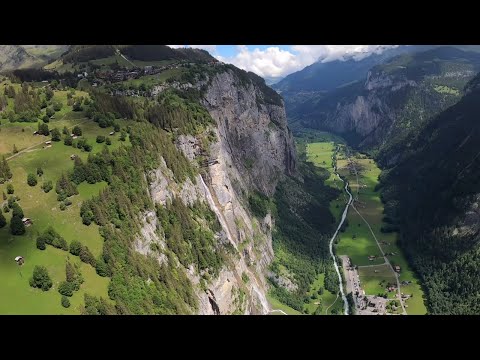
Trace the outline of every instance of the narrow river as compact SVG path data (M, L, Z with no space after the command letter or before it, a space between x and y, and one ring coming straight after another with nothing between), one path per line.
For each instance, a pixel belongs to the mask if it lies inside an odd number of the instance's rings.
M344 189L348 193L349 199L346 205L342 215L341 220L337 228L330 241L329 246L329 250L331 255L334 262L334 266L338 276L339 282L339 286L342 299L344 303L344 314L347 315L349 314L348 306L348 302L344 292L342 279L335 255L333 251L333 243L337 235L347 216L348 208L352 202L353 198L348 188L348 182L344 181L337 172L337 168L335 164L334 170L335 174L345 185ZM334 158L332 155L332 161Z

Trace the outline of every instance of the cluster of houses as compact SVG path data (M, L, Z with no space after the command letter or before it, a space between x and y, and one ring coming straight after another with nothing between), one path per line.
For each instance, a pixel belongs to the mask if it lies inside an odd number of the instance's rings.
M135 79L145 75L152 75L160 73L167 70L176 68L193 66L195 64L191 62L178 62L162 66L148 65L142 69L138 68L131 70L124 69L116 71L111 70L109 71L95 71L95 77L106 81L115 82L123 81L131 79ZM216 61L212 61L207 64L214 66L217 66L223 63Z

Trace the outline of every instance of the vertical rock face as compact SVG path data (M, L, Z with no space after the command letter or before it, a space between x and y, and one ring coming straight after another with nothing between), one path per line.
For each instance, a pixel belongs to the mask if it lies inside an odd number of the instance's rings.
M222 146L224 152L228 153L233 164L239 173L239 177L247 189L256 189L268 195L273 195L278 178L284 174L293 175L296 163L293 138L287 126L286 116L284 107L268 103L260 103L263 96L261 89L251 83L247 85L240 84L236 74L231 71L226 71L214 77L205 95L204 104L217 124Z
M26 52L25 49L18 45L0 45L0 71L12 70L15 69L28 67L32 65L39 60Z
M199 301L199 314L268 314L269 306L266 298L267 288L266 275L273 256L271 232L275 222L269 214L263 219L256 218L248 210L247 195L255 189L267 195L273 195L277 183L285 174L294 175L296 170L295 150L292 135L287 127L284 107L262 101L264 95L261 89L252 82L243 84L232 70L215 75L205 93L203 102L216 124L206 131L215 134L216 141L212 142L207 150L212 161L210 165L202 169L202 175L197 175L194 183L188 180L181 185L175 182L173 175L163 161L158 169L147 175L150 180L150 195L156 203L164 204L175 196L180 197L186 205L198 200L207 204L217 216L222 230L215 235L219 243L229 243L233 250L216 279L211 279L203 291L200 287L200 278L192 266L187 272L194 285ZM163 232L157 219L149 219L141 233L149 235L137 240L136 249L144 253L150 243L155 242L163 247ZM189 136L179 136L176 145L192 163L201 153L199 139ZM157 236L153 236L151 228L157 226Z

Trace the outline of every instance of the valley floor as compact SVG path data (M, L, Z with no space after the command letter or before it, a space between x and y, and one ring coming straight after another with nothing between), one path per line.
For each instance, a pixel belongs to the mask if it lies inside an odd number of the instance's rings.
M420 285L418 281L397 244L397 233L383 233L381 229L383 225L383 205L380 199L380 194L375 191L380 170L372 159L360 154L350 154L348 149L343 145L339 145L336 152L336 145L332 142L308 143L307 150L308 160L321 167L328 169L331 175L327 182L330 186L341 188L342 183L335 179L332 157L336 155L338 173L348 181L354 200L349 209L346 225L336 241L336 255L348 257L350 264L349 270L344 268L345 278L350 278L349 271L353 272L352 278L357 278L358 288L353 285L349 285L349 291L354 291L354 295L358 292L357 310L362 307L368 308L368 303L382 303L381 299L386 299L381 312L392 313L403 313L402 304L407 314L425 314L424 296ZM346 201L345 192L341 197L331 203L330 208L335 217L339 220ZM365 313L366 308L359 313Z

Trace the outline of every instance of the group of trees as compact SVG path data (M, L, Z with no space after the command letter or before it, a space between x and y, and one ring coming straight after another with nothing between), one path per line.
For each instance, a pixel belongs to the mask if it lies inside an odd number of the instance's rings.
M70 197L76 195L78 195L78 190L75 184L69 179L67 175L63 174L62 174L60 178L57 181L55 190L58 195L59 201L63 201L65 198Z
M189 267L191 264L195 265L198 271L207 271L209 275L216 277L222 264L221 253L221 249L217 247L212 232L208 229L202 227L193 217L194 212L184 204L182 200L175 197L166 207L160 206L157 207L157 215L160 220L165 233L165 238L168 246L177 256L179 260L185 267Z
M23 210L17 202L15 197L11 196L8 200L8 204L5 210L10 208L12 211L12 216L10 224L10 230L12 235L23 235L26 231L25 226L22 220L24 218L24 214Z
M36 265L33 270L33 274L29 281L31 287L38 288L42 289L44 291L48 291L53 285L53 283L48 273L47 267Z
M101 151L101 153L89 156L86 164L78 157L75 158L74 163L74 167L73 172L70 177L75 184L79 184L85 181L92 184L102 181L110 182L110 177L109 166L114 160L111 153L107 150Z
M177 92L171 91L165 91L159 95L156 102L149 102L145 112L145 118L154 125L169 131L175 130L185 134L195 134L209 124L214 123L208 111L197 102L182 98Z
M81 285L84 281L83 277L80 270L80 266L77 264L73 265L68 260L66 263L66 280L61 282L58 289L59 293L64 296L71 297L75 291L79 290Z
M71 242L69 250L71 254L75 256L79 256L81 261L95 267L97 266L97 261L87 246L82 245L78 240L75 240Z
M45 123L40 123L39 121L37 129L38 134L42 135L47 136L51 133L50 132L48 125Z
M59 234L54 230L52 226L51 226L46 229L43 234L39 235L36 240L36 244L37 248L41 250L45 250L47 244L65 251L68 251L69 247L65 239Z

